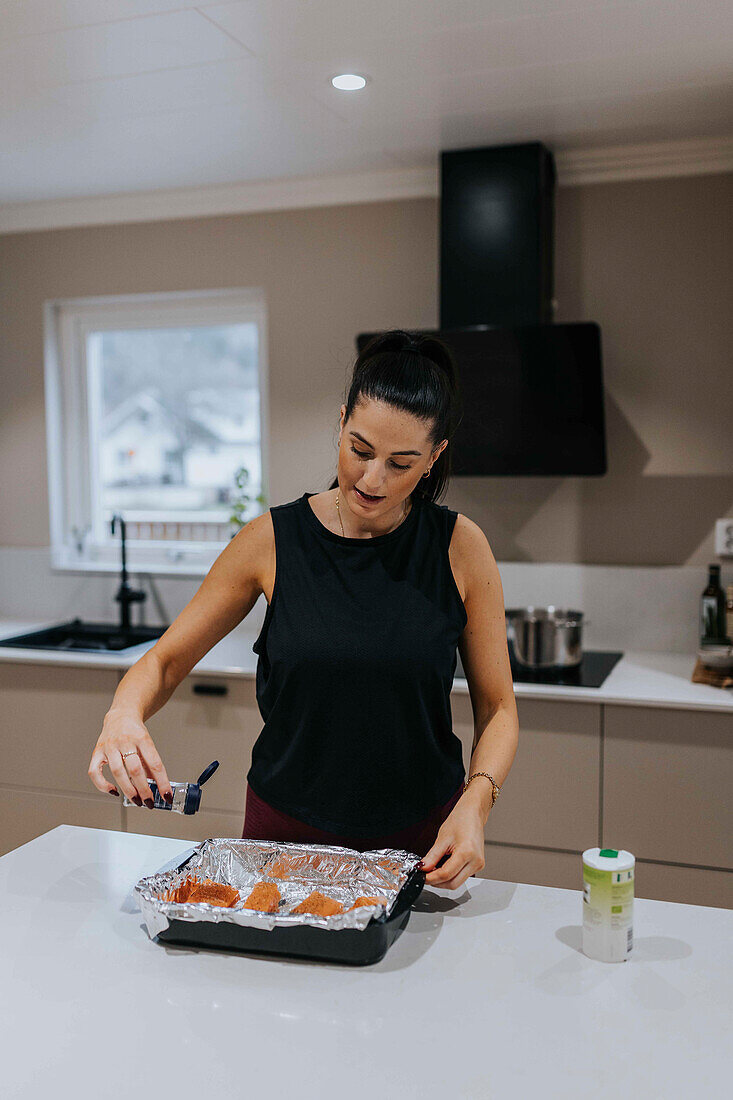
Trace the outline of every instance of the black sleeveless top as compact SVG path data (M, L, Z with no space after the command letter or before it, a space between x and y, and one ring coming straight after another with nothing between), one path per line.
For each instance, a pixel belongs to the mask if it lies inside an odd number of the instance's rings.
M390 532L370 538L343 537L328 530L314 514L305 492L299 499L271 508L276 554L276 575L271 601L253 651L257 653L256 695L264 726L254 746L248 780L255 793L278 810L322 830L356 836L384 834L414 825L451 798L464 779L461 742L452 730L450 694L456 663L456 646L468 618L450 567L448 548L458 513L416 496L406 519Z

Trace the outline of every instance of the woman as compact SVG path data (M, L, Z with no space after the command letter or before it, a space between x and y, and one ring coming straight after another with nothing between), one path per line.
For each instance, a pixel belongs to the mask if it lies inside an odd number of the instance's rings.
M261 592L269 604L258 640L257 699L265 724L251 755L243 836L258 839L337 844L362 849L393 847L418 852L429 884L455 890L484 865L484 825L517 751L518 721L507 649L502 588L496 564L484 534L474 522L435 502L449 480L450 439L457 419L457 377L451 354L441 341L395 330L374 338L357 359L340 419L338 473L329 489L275 507L248 523L220 554L195 596L154 646L127 673L119 684L91 759L89 774L98 790L118 793L101 772L106 762L120 790L139 805L151 802L146 777L154 778L164 797L172 797L168 776L144 722L162 706L195 664L248 614ZM451 729L450 691L459 647L473 706L475 733L468 784L464 784L461 743Z

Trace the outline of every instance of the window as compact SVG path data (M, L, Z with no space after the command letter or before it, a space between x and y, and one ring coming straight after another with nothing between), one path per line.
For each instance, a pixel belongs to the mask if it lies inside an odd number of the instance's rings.
M266 316L262 291L239 289L45 302L46 402L53 567L61 569L117 570L120 562L119 531L111 535L111 520L116 514L125 519L128 567L155 573L203 575L239 525L265 509L267 479L264 459Z

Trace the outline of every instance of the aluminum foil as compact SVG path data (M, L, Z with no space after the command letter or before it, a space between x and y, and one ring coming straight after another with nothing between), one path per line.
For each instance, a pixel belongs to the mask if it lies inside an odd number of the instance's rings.
M159 873L141 879L135 886L141 911L151 938L168 928L170 920L228 922L248 927L267 929L307 924L328 929L364 929L372 918L384 912L389 915L406 880L419 862L420 856L402 850L386 849L362 852L343 847L248 840L213 838L199 843L182 870ZM193 874L232 886L240 892L240 902L231 908L167 901L164 895ZM293 909L314 890L318 890L340 902L347 910L359 896L380 896L386 898L386 905L365 906L329 917L291 913ZM242 904L254 886L261 881L276 882L283 899L277 913L267 913L245 909Z

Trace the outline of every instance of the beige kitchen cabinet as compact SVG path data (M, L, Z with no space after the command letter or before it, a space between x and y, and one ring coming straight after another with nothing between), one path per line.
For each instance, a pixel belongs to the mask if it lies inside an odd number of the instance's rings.
M514 845L580 851L599 843L599 799L601 706L593 703L519 698L517 702L520 728L518 750L511 770L486 825L486 841ZM473 719L469 696L456 693L452 696L453 729L464 745L464 759L468 767L473 731Z
M221 811L237 817L241 837L246 791L246 777L250 764L252 747L262 728L262 720L257 707L254 677L225 677L190 675L179 686L167 702L146 724L172 781L194 781L214 758L220 761L220 767L202 789L202 809L197 816L206 811ZM136 822L142 813L154 818L177 818L182 816L135 807L134 815Z
M733 908L733 873L690 866L675 866L637 860L635 868L635 897L726 908ZM485 866L477 877L578 890L582 889L582 853L557 852L487 843L485 847ZM643 936L643 927L637 924L637 938ZM578 911L578 925L582 919L580 905Z
M485 843L485 865L477 877L578 890L582 889L582 853L557 851L492 843ZM690 866L676 866L636 860L635 877L635 897L711 906L733 908L733 873Z
M46 790L25 790L0 786L0 856L60 825L65 824L103 829L123 830L121 798L99 795L84 796L73 794L59 794Z
M580 854L499 844L487 842L485 846L485 865L478 877L570 889L582 890L582 859Z
M603 845L627 848L639 859L732 870L731 838L733 834L733 717L729 714L620 705L606 705L604 726ZM655 871L655 881L661 880L661 871Z
M2 783L15 786L45 788L88 795L95 793L87 772L91 754L102 727L105 715L112 701L119 679L118 670L8 662L0 664L0 740L2 744Z
M4 853L62 823L118 829L122 827L121 800L96 792L87 775L89 759L118 682L117 670L8 662L0 664L0 744L2 748L2 765L0 791L0 850Z
M733 909L733 872L688 866L674 866L637 860L635 871L635 896L645 898Z

